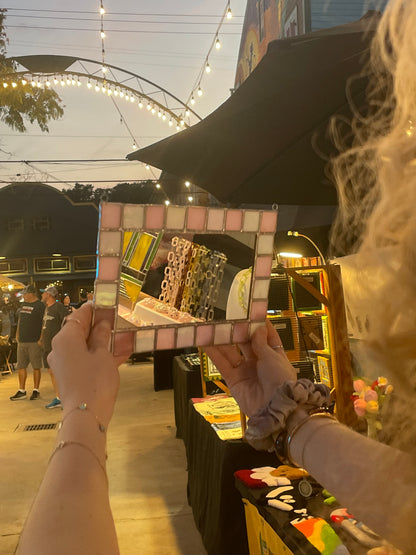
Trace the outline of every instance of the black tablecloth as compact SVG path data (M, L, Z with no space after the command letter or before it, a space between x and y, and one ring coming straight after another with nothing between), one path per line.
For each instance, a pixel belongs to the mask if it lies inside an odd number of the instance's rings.
M173 360L173 371L174 407L176 430L176 437L184 440L185 446L187 442L186 434L187 428L189 399L202 396L202 389L200 367L193 365L189 365L185 360L183 356L176 356Z
M222 441L206 420L195 410L192 401L189 406L187 429L188 489L188 501L192 509L196 525L201 534L204 545L209 555L248 555L248 548L243 503L234 483L233 475L236 470L276 464L275 455L256 451L242 440Z

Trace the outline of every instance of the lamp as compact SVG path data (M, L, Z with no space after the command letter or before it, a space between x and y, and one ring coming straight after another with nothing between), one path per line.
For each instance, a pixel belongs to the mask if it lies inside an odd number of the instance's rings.
M289 236L302 237L309 241L314 247L317 251L321 260L322 265L326 265L326 260L324 256L319 248L313 240L309 237L296 231L288 231L287 234Z

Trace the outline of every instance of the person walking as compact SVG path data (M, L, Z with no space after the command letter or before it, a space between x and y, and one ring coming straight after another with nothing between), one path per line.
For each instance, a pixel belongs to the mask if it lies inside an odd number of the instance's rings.
M44 304L39 300L35 286L29 283L22 292L24 301L19 312L19 318L16 337L18 343L17 352L17 363L19 382L19 390L9 399L13 401L25 399L27 396L25 387L27 376L27 368L30 362L33 369L33 377L34 387L30 400L35 400L39 398L40 394L39 389L41 376L42 356L42 350L38 343L41 334L43 317L45 309Z
M55 397L45 408L49 409L58 408L62 406L56 381L53 372L48 363L48 356L52 349L52 339L60 330L63 322L68 313L66 308L58 299L58 291L56 287L50 286L45 289L42 294L42 301L46 306L44 315L41 335L39 343L43 350L43 366L48 369L55 393Z
M68 315L72 313L75 309L71 304L70 296L67 294L65 294L63 300L63 304L66 310L67 314Z

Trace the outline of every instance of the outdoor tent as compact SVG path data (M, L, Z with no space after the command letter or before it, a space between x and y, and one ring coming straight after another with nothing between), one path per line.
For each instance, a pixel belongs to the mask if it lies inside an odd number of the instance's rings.
M308 205L335 205L337 201L335 188L326 176L326 159L335 152L327 133L328 123L334 114L350 116L346 91L347 85L356 105L363 105L367 78L356 78L368 58L369 44L379 19L378 12L370 12L363 19L352 23L288 39L276 40L269 44L268 52L248 78L225 103L199 123L168 138L129 154L129 160L136 159L187 180L211 193L220 201L236 206L245 203Z

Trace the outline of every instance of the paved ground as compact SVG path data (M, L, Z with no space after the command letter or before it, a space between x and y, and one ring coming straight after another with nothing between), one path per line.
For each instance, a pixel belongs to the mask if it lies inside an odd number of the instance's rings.
M153 392L153 364L143 363L135 365L122 365L121 370L121 386L114 416L108 432L108 472L110 483L110 497L122 555L206 555L186 499L186 485L187 479L185 450L182 441L175 438L173 403L173 390ZM17 374L0 377L0 459L1 469L0 492L0 555L13 554L27 514L41 480L54 444L55 430L20 432L25 425L55 423L60 421L61 409L47 410L43 406L53 398L49 376L44 372L41 384L41 399L34 401L27 400L11 402L8 397L17 391ZM32 391L32 375L28 375L28 393Z

